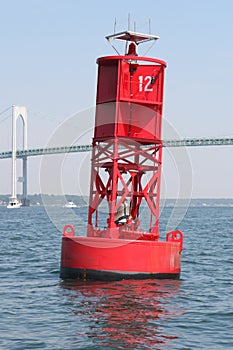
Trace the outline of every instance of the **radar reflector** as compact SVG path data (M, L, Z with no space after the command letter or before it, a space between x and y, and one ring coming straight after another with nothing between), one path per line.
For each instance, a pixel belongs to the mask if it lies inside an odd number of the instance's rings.
M107 36L106 35L106 39L109 41L110 40L121 40L129 42L133 42L138 45L139 44L150 41L155 41L159 39L159 36L152 35L150 34L146 34L129 31L125 31L117 33Z

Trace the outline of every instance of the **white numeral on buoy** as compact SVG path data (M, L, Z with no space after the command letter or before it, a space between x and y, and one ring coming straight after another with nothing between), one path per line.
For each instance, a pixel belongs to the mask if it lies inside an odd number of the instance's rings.
M148 92L153 91L153 88L151 87L149 88L150 83L151 85L151 76L140 76L138 77L139 81L139 92L143 92L142 91Z

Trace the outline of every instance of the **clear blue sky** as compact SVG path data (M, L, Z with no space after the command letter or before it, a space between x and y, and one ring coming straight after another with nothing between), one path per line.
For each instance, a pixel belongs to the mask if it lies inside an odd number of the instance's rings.
M94 105L96 88L96 57L114 53L104 37L112 33L115 16L117 20L117 31L127 29L128 13L131 13L131 24L135 21L137 30L141 32L148 32L148 20L151 19L151 30L153 34L160 35L160 39L150 52L150 56L164 59L168 64L166 74L164 118L172 124L181 137L233 136L233 2L229 0L216 1L212 0L161 1L151 0L145 1L89 1L83 2L72 0L0 0L1 19L0 24L0 112L13 104L24 105L28 108L29 138L29 148L45 146L56 128L69 116ZM233 147L215 148L189 149L193 172L193 197L233 197ZM6 113L0 116L0 151L10 150L11 145L11 122ZM39 159L29 160L29 193L40 192L38 179ZM10 163L6 160L1 160L0 193L10 193ZM168 196L175 196L172 175L167 178ZM164 171L173 172L168 163L169 159L165 151ZM70 180L66 190L71 193L76 192Z

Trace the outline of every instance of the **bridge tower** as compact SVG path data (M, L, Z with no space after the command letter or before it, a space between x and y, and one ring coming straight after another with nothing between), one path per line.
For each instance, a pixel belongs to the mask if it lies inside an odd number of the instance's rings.
M23 177L19 178L21 183L22 181L23 185L22 201L20 203L17 197L17 185L16 158L17 136L17 130L16 125L18 117L22 119L23 125L23 150L27 150L28 145L27 144L27 112L26 107L22 106L12 106L12 157L11 190L11 196L9 200L8 208L14 208L18 207L22 205L24 206L28 206L29 202L27 198L27 158L25 155L23 158Z

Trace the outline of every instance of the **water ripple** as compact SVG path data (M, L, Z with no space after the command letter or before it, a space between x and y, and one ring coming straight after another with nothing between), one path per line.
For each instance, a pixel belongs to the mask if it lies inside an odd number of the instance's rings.
M232 265L233 247L232 242L233 208L222 208L220 213L218 208L190 208L180 227L185 233L181 280L176 281L164 280L101 282L60 281L59 274L61 235L49 220L43 208L37 207L24 208L15 211L0 207L1 220L0 289L1 305L0 332L0 348L5 350L45 349L49 350L98 349L153 349L166 350L208 349L224 350L233 348L232 329L232 318L233 272ZM166 208L163 213L166 217Z

